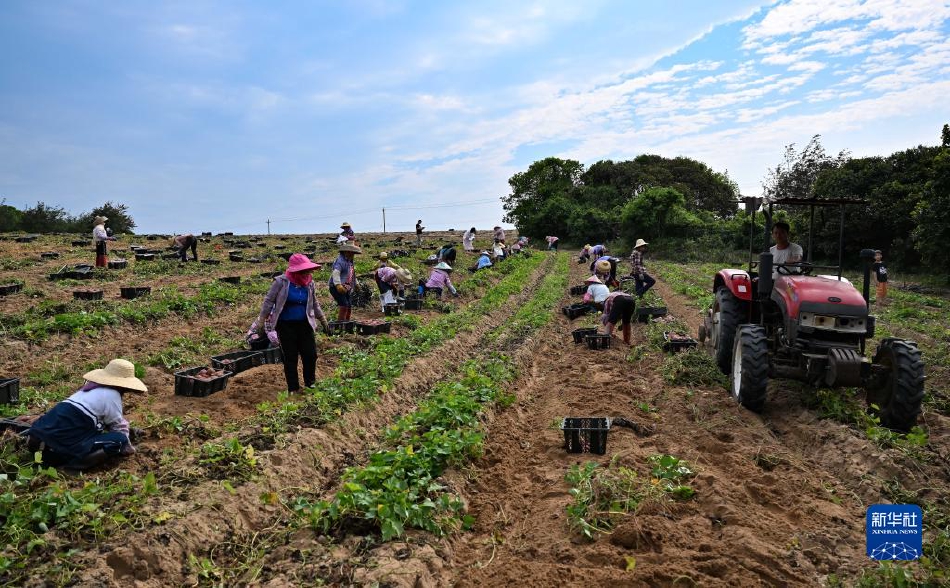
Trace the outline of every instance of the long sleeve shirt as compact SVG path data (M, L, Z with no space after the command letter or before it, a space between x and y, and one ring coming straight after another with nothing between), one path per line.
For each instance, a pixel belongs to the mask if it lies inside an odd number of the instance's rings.
M95 241L105 241L109 239L107 232L103 224L99 224L94 226L93 233L93 237Z
M489 256L483 254L477 259L476 269L482 269L486 267L490 267L493 265Z
M384 266L375 271L376 277L380 282L386 283L393 287L398 289L399 285L396 270L390 267Z
M609 294L603 302L604 306L603 313L601 320L602 324L607 325L613 303L615 302L617 298L622 297L633 298L628 294L619 290Z
M452 294L456 294L457 292L451 281L448 273L443 270L433 270L429 277L428 281L426 283L426 288L437 288L448 289Z
M129 423L124 417L121 395L116 389L101 385L88 391L80 390L74 393L64 401L77 407L93 421L97 429L120 432L128 437L129 431Z
M264 325L265 331L276 331L276 322L283 310L289 296L290 282L286 275L281 275L276 277L274 281L266 295L256 322ZM314 282L307 285L308 292L306 308L306 319L315 331L318 323L326 324L327 320L316 297Z
M607 253L606 246L599 244L592 247L589 252L592 257L597 258L602 256Z
M643 255L641 251L634 249L631 254L629 258L632 265L631 275L639 275L645 273L646 271L643 261Z
M351 288L354 284L355 279L354 264L350 261L340 254L333 264L332 269L331 277L328 284L331 288L338 284L342 284Z

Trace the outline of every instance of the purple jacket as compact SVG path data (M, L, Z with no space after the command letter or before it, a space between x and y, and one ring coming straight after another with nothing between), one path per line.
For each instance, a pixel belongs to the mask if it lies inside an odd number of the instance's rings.
M273 283L265 297L262 307L257 319L257 324L263 324L266 331L273 331L276 327L275 322L279 316L288 297L290 281L285 275L280 275L275 278ZM306 311L307 319L313 329L317 329L317 323L325 324L327 320L315 294L314 282L312 280L308 287L309 293Z
M448 289L451 293L455 294L456 290L451 281L448 273L443 270L436 270L434 269L430 275L426 285L427 288L439 288Z

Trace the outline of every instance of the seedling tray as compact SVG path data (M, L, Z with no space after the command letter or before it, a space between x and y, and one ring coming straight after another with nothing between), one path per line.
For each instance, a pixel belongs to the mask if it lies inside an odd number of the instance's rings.
M83 300L102 300L103 296L103 290L78 290L73 292L74 299Z
M588 348L596 350L603 349L610 349L610 344L611 336L606 334L598 334L589 334L585 336L585 340L588 346Z
M234 375L247 370L264 364L263 354L258 351L251 351L239 350L211 357L211 363L213 368L231 371Z
M402 314L401 306L397 303L392 303L388 304L385 304L383 308L385 316L398 316Z
M60 257L60 254L57 252L42 252L41 254L41 258L44 259L55 259Z
M155 259L155 254L149 253L136 253L134 258L138 261L150 261Z
M204 397L214 393L225 389L232 372L226 371L224 375L210 380L206 382L199 380L194 377L198 372L205 368L205 366L197 367L175 372L175 395L194 397Z
M244 260L243 255L237 254L232 254L234 253L230 254L229 255L229 260L233 262L240 262Z
M68 278L80 280L91 279L93 275L91 268L86 269L78 269L70 271L65 272L63 277Z
M355 322L355 330L358 335L368 336L387 333L390 333L391 323L383 321L378 322Z
M233 284L240 284L241 280L241 276L226 276L219 279L223 282Z
M568 453L591 453L601 455L606 453L607 438L610 428L610 419L605 417L567 417L562 420L561 427L564 434L564 440L565 448Z
M667 315L667 307L641 307L636 310L637 316L637 322L646 323L655 318L661 317Z
M74 240L72 241L71 242L71 246L74 247L82 247L91 246L92 242L91 241L81 240Z
M147 286L142 287L120 287L120 296L124 299L132 299L147 295L151 293L151 287Z
M663 350L670 352L676 352L691 348L696 347L698 343L695 339L688 337L684 337L680 339L673 338L675 335L669 332L664 332L664 341Z
M597 328L580 328L572 331L573 340L575 344L578 344L584 342L587 335L592 335L597 333Z
M341 335L345 333L353 333L355 328L355 321L329 321L329 335L334 336Z
M580 316L587 314L592 311L592 306L586 303L577 303L562 308L562 312L571 320Z
M19 243L28 243L33 241L37 238L34 236L19 236L21 237L16 237L15 241Z
M570 295L583 295L586 291L586 285L579 285L570 287Z
M114 260L110 260L107 265L109 269L123 269L127 267L127 260L123 259L118 259Z
M404 306L405 310L421 310L423 306L423 300L416 298L407 298L404 302Z
M293 254L293 252L288 252L284 251L277 254L277 256L285 260L285 261L289 261L289 259Z
M19 292L22 290L23 286L22 284L9 284L5 285L0 285L0 296L4 296Z
M271 279L281 275L285 272L277 271L270 271L268 272L261 272L259 275L263 278L267 278Z
M0 404L11 404L19 402L20 378L11 378L9 379L0 379Z
M221 263L220 260L214 259L203 259L199 262L206 265L218 265Z

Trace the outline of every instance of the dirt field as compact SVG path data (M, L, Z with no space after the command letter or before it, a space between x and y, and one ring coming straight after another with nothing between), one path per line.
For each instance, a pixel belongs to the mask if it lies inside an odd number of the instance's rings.
M3 408L7 416L44 409L80 385L82 370L117 356L130 357L143 366L150 394L126 399L128 419L146 430L135 455L109 468L75 477L40 477L7 443L2 463L11 480L0 482L6 506L6 550L0 553L0 581L10 585L157 586L181 585L582 586L741 586L890 585L902 578L939 585L950 560L950 410L946 344L927 316L881 322L884 327L927 342L928 395L918 437L884 434L854 414L861 395L839 391L840 405L798 383L771 381L766 409L757 415L734 404L709 358L700 351L673 355L661 351L656 337L668 328L695 335L701 319L698 300L678 292L684 279L659 271L656 292L670 312L664 322L635 325L631 347L614 338L610 350L592 350L572 342L571 330L597 324L592 315L570 320L557 309L580 299L566 290L586 277L585 267L545 252L504 262L489 273L455 273L462 297L394 321L391 336L320 338L318 389L296 398L285 395L281 365L267 365L236 375L223 391L205 398L176 397L170 359L192 360L236 347L258 308L268 280L252 277L281 263L209 266L166 264L161 271L95 279L111 301L130 278L197 297L203 284L223 275L242 275L240 295L205 312L174 311L142 324L123 319L108 325L32 339L23 326L28 309L63 302L62 312L93 312L96 303L70 303L72 282L49 282L45 274L91 255L78 250L63 258L2 270L2 280L23 279L25 291L0 299L8 335L0 352L0 375L23 377L23 402ZM406 446L386 431L404 415L419 414L438 384L464 381L469 358L486 364L501 354L515 367L515 375L494 380L511 399L487 402L476 414L482 442L438 471L425 497L457 496L468 519L443 513L441 533L409 528L386 542L380 537L379 513L333 519L314 505L348 493L379 452ZM880 502L916 502L925 508L927 562L878 565L865 555L865 509ZM559 425L563 417L625 417L633 427L612 427L604 455L568 454ZM671 492L656 469L658 456L673 456L689 470ZM0 243L4 259L16 260L57 245ZM23 504L56 501L60 513L29 522ZM366 238L367 253L400 246L389 235ZM336 400L368 377L374 395ZM407 266L421 274L426 251L412 251ZM586 516L577 513L586 483L594 490ZM375 307L354 311L357 318L384 318ZM412 342L413 347L385 346L383 338ZM527 313L557 285L556 298ZM66 494L85 507L65 512ZM577 522L596 521L588 539ZM414 440L407 455L419 454L426 448ZM286 246L313 247L296 236ZM458 267L470 265L475 257L461 254ZM898 292L889 314L902 305ZM323 290L324 308L335 309ZM950 304L946 292L931 296Z

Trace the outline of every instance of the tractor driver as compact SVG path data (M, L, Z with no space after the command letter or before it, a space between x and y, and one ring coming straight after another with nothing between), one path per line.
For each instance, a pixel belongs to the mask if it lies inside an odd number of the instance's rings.
M771 232L775 245L769 248L773 258L773 266L772 275L774 280L778 275L776 267L780 264L796 264L801 262L803 258L803 251L801 246L795 243L789 242L790 225L782 220L774 224ZM787 268L786 272L793 273L799 273L797 268Z

